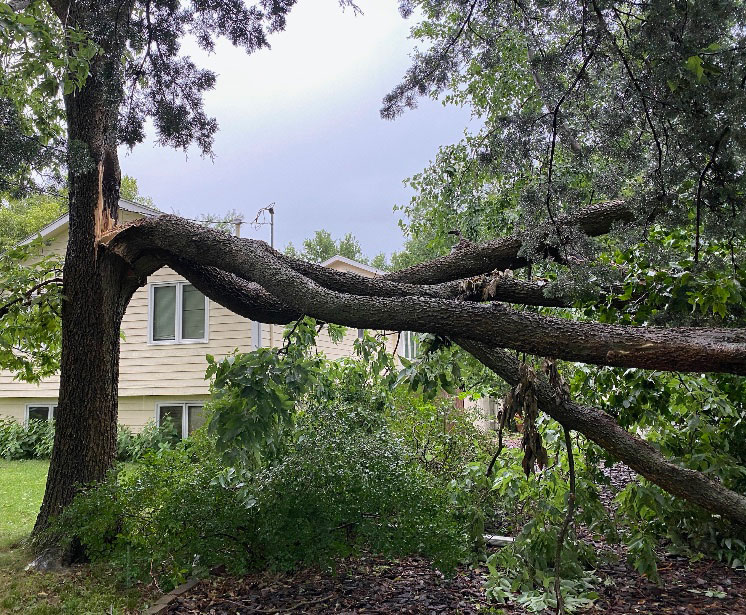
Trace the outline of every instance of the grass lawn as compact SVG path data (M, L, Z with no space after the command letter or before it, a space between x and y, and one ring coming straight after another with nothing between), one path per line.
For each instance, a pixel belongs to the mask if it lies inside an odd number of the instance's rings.
M125 589L111 572L104 569L80 565L58 573L31 573L23 570L31 559L31 554L24 544L32 529L43 496L48 466L46 461L0 461L0 614L58 615L128 615L140 612L138 607L142 602L142 593L138 588Z
M45 486L49 462L36 460L20 461L10 461L0 460L0 565L4 564L8 558L12 559L18 543L27 537L32 528L39 509Z

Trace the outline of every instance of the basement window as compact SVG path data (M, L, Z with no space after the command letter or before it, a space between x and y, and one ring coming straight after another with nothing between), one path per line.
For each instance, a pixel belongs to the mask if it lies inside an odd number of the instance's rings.
M25 424L28 425L30 420L50 421L54 419L57 408L57 403L35 403L31 404L27 404L25 411Z
M204 407L202 403L188 402L165 402L156 404L156 421L159 428L169 423L175 427L177 435L183 438L187 437L204 424Z
M187 282L174 282L170 283L153 284L150 288L149 315L149 342L155 344L198 343L207 341L208 317L208 305L207 298L191 284Z

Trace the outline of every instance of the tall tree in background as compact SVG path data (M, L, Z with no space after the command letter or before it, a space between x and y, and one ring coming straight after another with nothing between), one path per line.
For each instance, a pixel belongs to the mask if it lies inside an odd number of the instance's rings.
M211 298L238 313L263 322L284 323L304 315L352 327L429 332L456 342L513 385L522 379L518 363L505 349L589 364L661 370L746 374L746 339L740 315L727 306L700 327L637 326L632 319L613 325L571 311L556 317L508 305L571 306L579 282L597 280L587 291L617 298L630 312L647 289L642 281L618 294L616 281L629 270L623 261L609 266L601 276L590 267L599 248L630 238L638 241L653 222L671 231L692 224L692 263L702 265L708 241L730 244L728 267L737 275L742 270L744 105L744 8L741 2L672 3L662 0L638 3L570 1L505 4L485 0L401 2L405 14L420 6L426 21L414 30L432 45L419 54L403 83L385 100L384 115L394 116L422 94L446 91L455 101L472 100L489 111L486 131L468 142L461 157L442 167L443 187L421 180L423 213L462 235L447 255L379 278L362 278L282 255L260 242L237 238L172 215L143 220L123 228L117 227L120 180L117 145L141 142L145 120L152 117L160 142L182 148L194 143L208 152L217 124L202 111L201 95L214 84L214 76L178 55L180 37L191 33L208 50L218 34L251 51L267 45L266 33L282 29L292 1L132 1L120 2L49 2L58 30L85 34L96 50L71 34L66 40L65 69L84 61L84 80L64 80L70 202L70 239L65 260L61 384L55 445L37 532L72 499L76 485L101 479L114 458L120 321L132 293L158 267L170 265ZM568 429L576 429L661 487L728 519L746 525L746 498L724 484L668 459L594 407L578 405L539 376L534 385L538 404ZM545 281L502 274L531 264L544 268L560 281L549 295ZM50 13L38 2L27 5L22 15L45 21ZM489 181L477 182L464 168L489 171Z
M363 254L361 246L355 236L349 232L336 241L328 231L322 229L316 231L312 238L304 240L302 252L297 251L291 242L284 251L287 255L314 263L321 263L337 255L343 256L350 259L382 269L387 269L385 254L381 253L375 256L372 260Z

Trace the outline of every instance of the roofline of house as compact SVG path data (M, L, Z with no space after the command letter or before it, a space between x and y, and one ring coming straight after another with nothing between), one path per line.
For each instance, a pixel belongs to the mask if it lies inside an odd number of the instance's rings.
M69 213L63 215L51 222L17 244L20 245L26 245L32 242L38 236L46 237L69 222ZM128 211L146 216L155 216L162 213L157 209L125 199L119 199L119 208Z
M347 264L378 275L385 275L387 272L371 266L337 254L334 256L321 263L321 266L328 266L337 261Z

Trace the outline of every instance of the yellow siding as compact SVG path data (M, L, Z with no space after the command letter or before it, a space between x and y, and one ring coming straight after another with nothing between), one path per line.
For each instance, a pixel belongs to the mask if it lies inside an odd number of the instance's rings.
M145 286L136 291L125 314L122 326L124 337L121 348L119 396L166 395L208 395L209 383L203 379L207 365L206 355L211 354L218 358L223 357L237 349L244 352L250 350L250 322L209 300L208 315L207 342L198 343L172 344L153 344L148 342L149 286ZM178 274L164 267L148 279L148 283L184 280Z
M136 432L141 430L148 422L155 422L156 412L156 404L163 403L191 402L196 401L205 402L208 396L202 395L189 395L185 394L178 396L156 396L152 395L144 396L135 396L121 397L119 403L119 423L126 425Z
M200 343L170 344L150 344L148 327L150 284L184 280L169 268L163 268L148 278L147 284L136 291L125 314L122 325L123 339L121 345L119 394L120 398L119 421L138 430L150 419L155 419L155 402L206 399L209 393L209 382L204 379L207 353L220 359L236 350L243 352L251 351L252 323L209 300L207 341ZM59 377L50 378L38 385L14 381L11 374L0 370L0 416L12 416L23 421L26 403L57 400L59 386ZM341 344L333 344L325 330L318 337L318 347L330 360L353 355L353 344L357 336L357 329L348 329ZM46 238L49 243L44 249L46 253L64 254L67 236L66 224ZM283 343L282 335L284 327L264 324L262 328L262 347L277 346ZM341 262L334 262L331 267L368 276L375 274ZM394 349L396 334L388 336L389 351ZM130 212L124 212L124 222L137 216Z
M134 431L139 431L149 422L155 422L157 403L206 401L208 396L202 395L158 396L150 395L148 396L135 396L121 397L119 401L119 423L129 426ZM10 417L20 422L25 421L25 410L27 405L56 403L56 397L17 397L13 398L0 398L0 417Z

